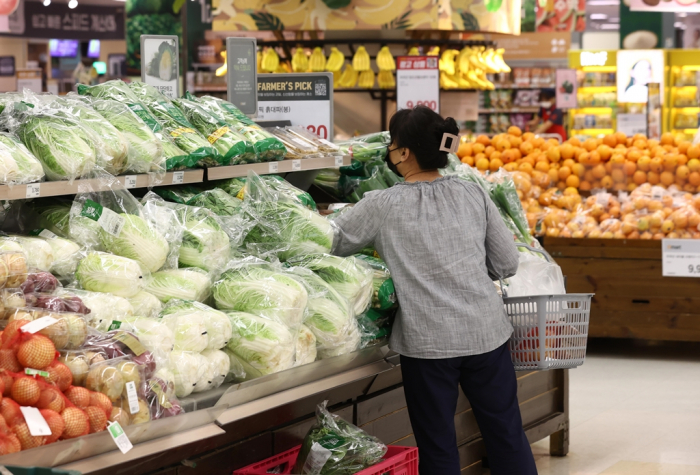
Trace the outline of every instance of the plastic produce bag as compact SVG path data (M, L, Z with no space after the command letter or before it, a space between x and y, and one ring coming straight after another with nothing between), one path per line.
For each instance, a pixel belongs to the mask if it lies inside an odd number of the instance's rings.
M518 269L515 275L508 279L507 296L512 297L538 295L550 295L565 294L566 292L563 275L560 267L557 264L547 261L530 253L522 252L519 255L519 264Z
M293 473L297 474L322 475L352 475L379 462L387 451L387 447L376 438L331 413L327 409L327 400L318 405L316 411L317 421L306 434Z
M85 315L89 314L90 310L78 296L62 289L61 295L56 295L49 293L35 292L23 294L24 307L40 308L58 312L66 312L77 313Z
M370 267L358 258L352 257L343 258L326 254L316 254L289 260L288 265L304 267L313 271L343 296L349 300L354 315L359 315L369 306L373 292L372 280L373 273Z
M361 254L354 256L366 263L373 269L373 291L371 308L385 310L397 306L397 300L393 280L386 264L380 259Z
M171 300L160 313L161 319L169 324L173 328L172 319L177 318L177 331L175 331L175 349L186 351L200 351L206 349L211 349L215 350L223 348L230 339L232 334L231 324L227 316L223 313L199 302L182 300ZM200 320L204 323L206 338L202 338L202 335L194 335L192 343L185 341L185 335L178 334L185 322L192 320L194 326ZM204 343L204 348L200 350L195 350L194 347L198 347L200 343ZM187 328L187 334L192 334L191 330Z
M109 293L93 292L70 288L72 289L62 289L57 292L57 296L69 296L74 295L80 298L83 303L90 311L86 316L88 325L102 331L107 331L114 321L120 321L127 317L132 316L134 313L132 306L127 299Z
M83 289L91 291L111 293L118 296L128 298L134 296L144 288L150 276L148 272L143 270L138 262L124 257L98 252L91 252L77 264L76 279Z
M307 304L308 294L304 286L289 274L264 261L253 258L248 258L238 261L232 261L219 280L212 286L212 294L217 307L222 310L232 310L249 313L265 317L293 328L297 328L302 322L305 309Z
M193 392L199 392L217 388L223 384L226 376L230 370L230 358L226 353L220 350L207 349L201 353L208 361L208 367L206 373L207 377L206 384L201 384L198 382Z
M23 251L26 256L27 261L27 266L32 269L37 269L41 271L50 271L54 261L53 248L44 240L36 237L16 236L5 236L0 238L0 251L12 251L14 252Z
M313 332L306 326L302 324L299 329L297 336L294 367L311 363L315 361L317 357L317 341Z
M82 247L90 248L97 251L105 251L102 247L99 234L101 229L98 223L87 217L77 215L71 216L72 203L53 200L42 200L29 203L29 205L39 216L38 225L38 229L47 229L60 237L73 240Z
M196 102L186 99L178 99L173 102L182 112L187 119L219 152L224 158L224 164L228 164L235 165L245 163L252 163L256 161L256 157L255 152L251 143L247 142L246 138L239 134L235 129L231 129L226 123L202 108Z
M0 184L20 184L36 182L43 180L45 175L41 162L22 144L20 140L11 134L0 132Z
M162 309L162 302L154 295L145 291L141 291L134 296L128 299L133 308L133 314L149 318L155 318Z
M203 302L210 296L211 280L208 274L204 270L194 267L192 268L170 269L157 272L151 275L151 278L145 290L156 297L164 304L172 299L179 299L192 300Z
M386 154L388 146L382 143L368 143L355 140L349 140L351 141L340 142L337 144L340 149L339 151L344 155L349 155L355 160L362 162L367 162L373 160L383 160Z
M67 312L60 312L37 308L25 308L21 309L13 309L6 311L5 316L8 322L16 320L24 320L31 321L48 316L57 320L56 322L37 332L49 338L54 344L57 349L76 349L82 346L86 340L88 335L88 329L85 316L79 313Z
M178 351L172 351L169 355L169 368L174 377L175 393L178 398L182 398L190 395L195 389L197 382L201 380L209 365L207 358L196 352Z
M218 188L203 191L191 197L186 204L193 206L205 208L219 216L232 216L239 215L242 211L242 201L230 195L223 190Z
M31 235L43 240L48 243L52 250L53 257L53 261L49 270L56 276L68 278L73 276L77 268L77 264L83 256L82 247L74 241L60 237L48 230L44 229L32 231Z
M283 178L276 175L263 175L258 178L269 187L271 192L278 198L284 196L312 210L317 210L316 204L312 197L306 192L292 185ZM214 182L216 187L221 189L230 195L239 199L243 200L247 192L246 187L247 178L242 177L238 177L218 182Z
M197 267L209 271L221 268L227 261L230 255L230 238L223 228L222 224L215 214L204 208L179 205L174 205L175 209L182 227L183 233L182 243L179 249L179 263L181 267Z
M175 348L175 336L172 330L165 322L155 318L149 318L137 316L122 317L121 322L113 322L113 327L134 333L148 350L160 357L164 357Z

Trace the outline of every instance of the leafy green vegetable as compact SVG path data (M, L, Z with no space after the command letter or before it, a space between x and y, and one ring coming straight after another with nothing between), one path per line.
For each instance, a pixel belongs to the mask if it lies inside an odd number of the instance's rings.
M227 315L204 304L196 301L180 300L171 300L163 309L160 314L161 318L166 319L174 315L181 316L194 314L202 317L205 325L208 338L207 344L205 349L222 349L231 338L232 334L232 328L231 323Z
M385 310L397 306L397 302L393 280L385 262L380 259L361 254L357 254L356 257L369 265L373 271L373 285L372 308L376 309Z
M242 201L235 198L219 188L214 188L210 190L206 190L191 197L187 202L188 205L201 207L209 210L219 216L234 216L239 212L242 206Z
M128 298L134 296L143 289L146 279L138 262L124 257L98 252L91 252L77 264L76 277L82 288L90 291L111 293L115 295Z
M9 134L0 132L0 183L28 183L39 181L44 177L44 173L41 162L16 138Z
M119 213L124 220L124 225L117 237L101 228L100 235L103 246L106 250L114 254L132 259L140 263L151 272L155 272L165 264L169 250L169 244L161 234L150 226L145 220L138 216L130 214Z
M180 269L170 269L161 271L154 273L145 290L155 296L163 302L167 302L172 299L193 300L202 302L208 298L210 291L211 281L206 272L196 268L184 268Z
M208 209L184 206L179 209L184 232L179 254L179 264L184 267L197 267L207 270L217 269L225 265L230 255L230 239L215 216Z
M134 296L128 299L133 308L134 315L150 318L156 317L162 309L162 304L158 298L149 292L141 291Z
M162 131L162 127L156 119L146 107L130 89L126 83L120 80L112 80L94 86L78 85L78 93L98 99L106 99L124 104L133 112L154 132Z
M56 236L46 238L41 236L37 236L41 239L45 240L51 247L53 256L53 261L50 268L50 272L55 275L61 277L72 277L76 271L79 260L82 256L80 252L81 248L78 244L68 239Z
M299 329L297 336L295 352L295 360L294 367L311 363L315 361L317 357L317 341L315 335L307 326L302 324Z
M170 81L177 76L177 66L176 49L174 41L162 41L156 53L149 63L146 72L147 75L158 78L164 81Z

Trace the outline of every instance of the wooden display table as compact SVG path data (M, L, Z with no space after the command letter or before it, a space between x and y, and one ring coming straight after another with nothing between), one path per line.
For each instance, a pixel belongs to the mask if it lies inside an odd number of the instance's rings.
M595 293L592 302L589 336L662 340L700 341L700 279L669 277L662 277L661 241L635 240L551 238L546 237L543 245L560 266L567 279L567 290L571 293Z

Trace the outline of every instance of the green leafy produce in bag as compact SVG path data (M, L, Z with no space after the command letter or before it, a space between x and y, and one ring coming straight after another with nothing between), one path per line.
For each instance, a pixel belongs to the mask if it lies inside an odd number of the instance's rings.
M41 162L15 137L9 134L0 132L0 183L29 183L39 181L44 177L44 173Z
M162 125L164 130L173 140L176 146L188 154L187 162L182 164L168 163L168 170L183 167L189 168L196 165L203 166L210 166L227 165L231 162L221 155L194 127L177 107L165 96L152 86L141 82L131 82L128 86L140 101L147 106L149 110Z
M256 161L255 151L251 143L247 142L246 138L233 129L225 122L221 120L201 107L196 102L186 99L178 99L173 102L182 112L189 121L219 152L227 160L234 165L244 163L252 163Z
M293 473L305 475L351 475L370 467L381 461L388 448L381 441L335 415L330 413L327 409L327 400L318 405L316 411L317 421L306 434L294 468Z
M238 213L243 204L242 201L230 195L223 190L214 187L214 189L202 191L189 199L186 204L208 209L218 216L232 216Z
M350 141L342 142L338 143L341 152L345 155L349 155L354 159L364 162L377 159L381 160L385 157L388 146L382 143L369 143L352 140Z
M120 80L114 80L93 86L78 84L78 94L88 96L98 99L104 99L118 102L126 105L130 109L154 132L162 131L162 127L156 119L129 87L126 83Z
M154 192L165 200L181 204L187 204L189 200L202 191L200 188L190 185L179 185L177 186L154 187L153 192Z
M355 257L364 261L373 269L373 294L371 307L375 309L385 310L397 306L397 300L393 280L386 264L383 260L362 254L356 254Z

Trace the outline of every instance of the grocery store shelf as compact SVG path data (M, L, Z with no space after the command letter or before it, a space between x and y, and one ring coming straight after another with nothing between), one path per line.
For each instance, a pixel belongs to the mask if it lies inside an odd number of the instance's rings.
M674 89L678 89L689 88L696 89L697 87L697 85L676 85L672 86Z
M540 107L514 107L516 108L504 109L493 108L487 109L479 109L477 113L536 113L540 111Z
M329 156L331 157L312 158L293 160L286 160L275 162L260 163L212 168L208 168L208 180L214 180L246 176L250 170L259 174L282 173L301 171L312 170L342 166L347 166L351 164L351 156L339 157Z
M550 85L542 85L538 86L532 85L528 86L516 85L509 85L495 84L495 89L523 89L527 90L530 89L534 89L551 88L554 86Z
M227 86L195 86L194 88L194 92L227 92Z
M610 106L583 106L572 110L577 112L584 113L591 113L593 114L603 112L612 112L612 107Z
M590 90L592 92L614 92L618 89L617 88L616 86L583 86L578 88L579 93L580 92L586 92Z
M609 134L614 132L615 131L611 128L601 129L592 128L594 129L584 129L572 130L572 134L589 135Z
M695 112L700 112L700 107L694 106L673 106L673 109L690 113Z
M12 200L32 198L71 195L90 188L94 191L103 191L107 189L100 179L77 179L71 182L67 181L59 181L35 183L24 185L0 185L0 200ZM162 186L174 184L182 184L199 183L203 181L203 170L188 170L176 172L167 172L161 182L155 182L153 178L147 174L122 176L116 177L119 182L129 188L145 188L151 186Z
M698 128L687 128L683 129L673 128L675 129L671 129L675 132L681 132L686 134L690 134L692 135L698 132Z

